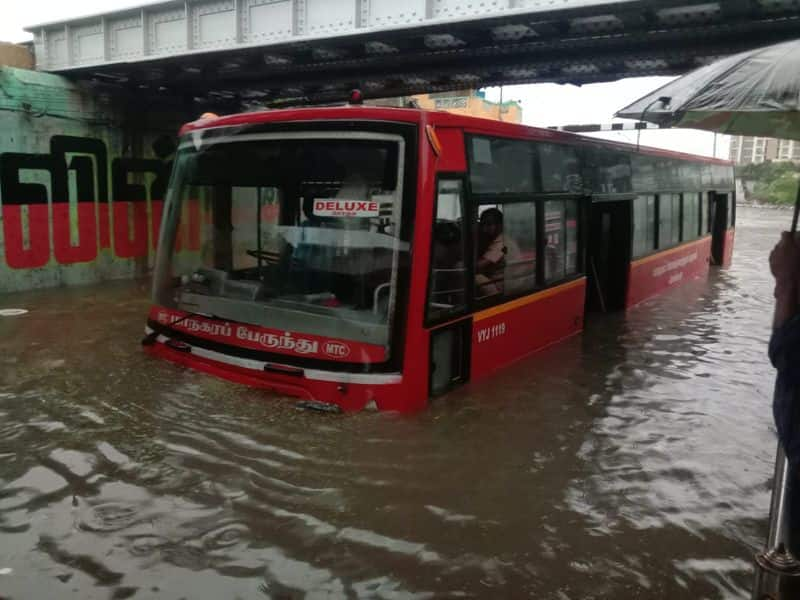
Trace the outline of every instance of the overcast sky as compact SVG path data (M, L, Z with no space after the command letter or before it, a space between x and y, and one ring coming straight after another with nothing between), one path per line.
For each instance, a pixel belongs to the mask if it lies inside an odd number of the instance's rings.
M521 101L523 108L523 119L526 124L541 126L576 124L609 124L618 120L612 120L613 113L667 82L670 78L636 78L601 84L593 84L580 87L568 85L546 84L504 87L503 99ZM154 2L131 0L0 0L0 40L19 42L32 39L31 35L23 31L24 27ZM686 130L650 130L641 133L641 144L711 156L714 148L714 135L706 132ZM610 132L596 135L620 141L636 143L636 132ZM729 143L727 136L717 136L717 156L727 158ZM488 97L493 100L499 98L499 88L489 90Z

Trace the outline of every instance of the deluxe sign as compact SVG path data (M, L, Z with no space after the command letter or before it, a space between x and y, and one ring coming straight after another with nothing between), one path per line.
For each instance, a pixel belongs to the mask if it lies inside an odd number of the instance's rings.
M363 201L332 199L315 199L313 209L313 215L323 217L345 217L368 218L379 216L379 206L378 202L372 201Z

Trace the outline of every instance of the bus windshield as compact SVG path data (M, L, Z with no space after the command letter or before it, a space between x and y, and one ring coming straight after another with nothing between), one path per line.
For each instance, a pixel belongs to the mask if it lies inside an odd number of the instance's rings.
M409 246L399 238L403 194L404 142L402 136L364 132L291 133L219 135L206 139L191 134L182 140L165 211L154 280L154 300L161 306L207 316L286 331L314 334L385 346L388 355L399 270L406 264Z

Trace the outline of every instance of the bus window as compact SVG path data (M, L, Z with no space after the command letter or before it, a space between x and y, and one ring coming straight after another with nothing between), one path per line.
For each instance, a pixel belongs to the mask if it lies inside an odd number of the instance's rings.
M566 255L565 204L563 200L556 200L544 202L545 234L545 282L550 282L559 280L564 278L566 274Z
M700 193L699 196L700 208L701 212L700 219L700 231L701 235L707 235L710 231L709 206L709 201L707 197L704 193Z
M655 197L650 195L635 197L633 204L633 257L641 257L653 251L655 246Z
M578 257L578 200L566 200L566 275L576 274L579 270Z
M438 182L438 192L436 204L436 218L433 229L433 240L429 288L428 321L438 321L464 312L466 307L466 291L465 246L466 238L464 234L463 185L460 179L453 180L443 179Z
M503 205L484 205L479 208L479 218L477 228L475 274L476 299L480 301L495 297L512 296L535 287L536 274L536 218L535 205L532 201Z
M537 144L539 163L541 187L543 192L575 192L580 193L582 189L581 169L576 150L574 147L551 144Z
M667 248L676 244L680 241L680 194L663 194L659 196L659 227L658 244L659 248Z
M585 150L583 180L584 186L596 193L622 193L632 191L632 179L631 160L629 155L623 152L604 148L594 148L590 147Z
M505 286L505 295L511 295L532 290L536 284L536 206L534 202L524 202L503 205L505 221L504 230L505 239L518 247L519 254L514 261L506 255Z
M712 233L715 228L716 217L718 210L717 203L718 199L716 194L713 192L709 192L709 233Z
M675 245L681 242L681 194L672 194L671 209L672 207L672 223L673 223L671 244Z
M232 206L231 217L232 265L234 270L240 270L262 266L278 264L285 245L279 233L280 206L278 189L273 187L247 187L233 186L231 196ZM251 254L247 254L247 248L257 249ZM252 226L255 221L256 227Z
M734 195L729 193L728 196L727 227L728 229L735 227L735 202Z
M486 193L531 193L534 189L533 164L533 146L528 142L498 138L474 137L471 140L469 156L470 166L470 179L473 192L477 194Z
M683 241L690 241L698 238L699 228L698 220L699 218L699 201L698 194L692 193L683 194Z
M659 189L658 177L657 173L659 164L656 157L642 154L635 154L630 156L632 175L632 189L638 191L654 191Z

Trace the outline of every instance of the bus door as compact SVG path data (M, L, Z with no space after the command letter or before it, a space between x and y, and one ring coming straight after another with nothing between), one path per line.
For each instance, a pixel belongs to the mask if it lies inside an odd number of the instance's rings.
M470 349L472 326L472 319L468 318L454 324L439 328L431 332L430 345L430 368L429 387L431 396L438 396L468 381Z
M592 201L589 222L586 271L588 276L587 289L587 311L600 311L605 312L624 309L626 296L631 256L632 230L631 216L632 200L598 201Z
M728 240L728 230L732 225L733 217L732 194L711 192L710 208L711 212L710 220L711 224L712 244L711 250L712 264L722 266L726 264L729 253L727 248Z
M469 240L470 225L465 208L465 184L461 175L447 176L442 175L437 182L436 210L432 233L430 268L428 283L428 298L425 321L430 332L429 353L429 388L431 397L440 395L467 381L469 377L469 361L471 350L472 317L468 313L468 297L470 265Z

